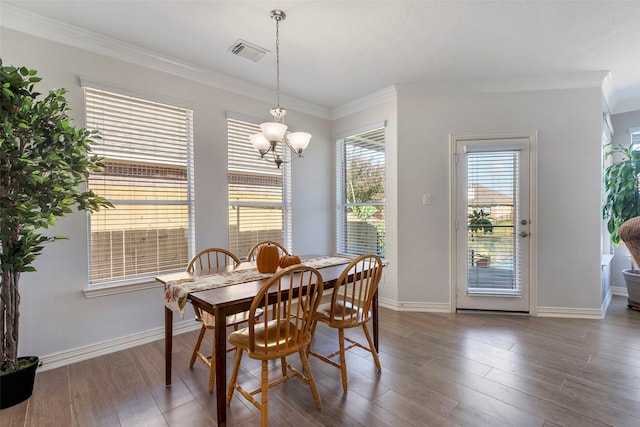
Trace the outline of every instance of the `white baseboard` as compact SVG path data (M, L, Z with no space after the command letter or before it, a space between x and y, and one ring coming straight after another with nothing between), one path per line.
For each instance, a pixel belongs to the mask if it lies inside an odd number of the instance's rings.
M542 317L577 318L596 319L600 319L604 318L604 314L611 298L610 294L600 309L576 308L554 307L537 307L537 316ZM380 297L378 301L380 306L398 311L433 312L452 313L450 303L406 302L401 302L394 300ZM609 291L614 295L618 293Z
M571 318L596 319L604 319L604 311L601 309L575 308L556 307L537 307L537 317L548 317Z
M158 328L107 341L44 356L40 356L40 360L42 365L37 372L41 372L111 353L151 342L157 340L164 339L164 326ZM200 324L191 319L175 323L173 327L173 334L177 335L199 329Z
M610 288L609 289L612 295L621 296L628 298L628 294L626 286L625 287L615 286L610 286Z
M588 309L545 307L538 307L538 316L545 317L566 317L575 318L598 319L603 319L613 296L621 296L627 298L628 296L626 287L610 286L600 309Z
M451 313L451 307L449 303L439 303L417 302L401 302L387 298L379 297L378 300L380 306L398 311L432 312L442 312Z

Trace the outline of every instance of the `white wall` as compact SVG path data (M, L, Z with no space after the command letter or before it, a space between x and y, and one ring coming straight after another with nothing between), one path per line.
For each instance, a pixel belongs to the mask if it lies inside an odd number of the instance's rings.
M77 125L84 126L82 89L79 84L80 78L96 81L154 96L160 100L175 99L194 109L196 220L196 249L212 246L227 246L226 141L226 110L268 119L271 105L177 77L2 28L0 49L4 65L26 66L38 70L43 80L38 87L43 92L54 87L64 87L70 91L67 98ZM109 296L87 299L82 291L88 284L87 259L87 224L85 212L62 218L51 234L68 236L71 240L55 242L47 247L34 265L38 271L21 275L21 321L20 354L49 355L161 327L163 323L162 288L157 288ZM298 252L330 253L333 249L332 208L333 204L332 145L330 141L330 122L290 110L287 119L289 124L312 133L313 137L305 158L293 161L293 219L294 249Z
M412 87L398 86L398 100L334 121L331 133L335 135L353 130L381 120L390 120L387 135L393 135L387 150L389 167L395 169L396 174L387 178L388 208L388 233L394 235L395 248L388 251L391 262L387 272L387 280L381 287L381 295L399 307L440 308L450 303L449 252L449 134L503 133L527 131L538 131L538 186L537 285L538 292L535 305L543 309L600 309L602 305L600 266L600 183L601 145L601 91L599 87L584 89L461 95L437 95L414 93ZM423 206L422 198L423 193L432 194L432 205Z
M413 93L411 88L398 87L398 205L399 216L398 223L398 300L446 304L450 299L449 276L449 216L449 154L448 139L450 134L490 134L529 131L538 131L538 249L537 253L538 307L554 307L599 309L602 303L600 293L600 208L601 88L528 92L443 96ZM422 193L432 194L432 206L422 206Z

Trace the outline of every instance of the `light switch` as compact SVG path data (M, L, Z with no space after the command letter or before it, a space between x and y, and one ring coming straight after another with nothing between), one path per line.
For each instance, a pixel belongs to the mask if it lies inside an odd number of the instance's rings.
M424 206L433 204L432 203L431 198L431 194L425 194L427 193L423 194L423 204Z

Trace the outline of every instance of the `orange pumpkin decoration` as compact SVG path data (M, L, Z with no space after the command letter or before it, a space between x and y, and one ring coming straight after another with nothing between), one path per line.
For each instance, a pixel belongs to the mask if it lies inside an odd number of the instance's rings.
M258 271L262 273L272 273L276 271L278 267L279 263L279 250L277 246L269 244L260 247L256 259L256 263Z
M285 268L293 265L300 264L301 264L301 261L299 257L295 255L285 255L281 257L279 261L279 265L281 268Z

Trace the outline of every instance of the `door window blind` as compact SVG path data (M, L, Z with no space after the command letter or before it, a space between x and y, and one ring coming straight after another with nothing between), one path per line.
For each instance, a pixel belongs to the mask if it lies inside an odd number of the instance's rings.
M99 173L91 173L88 187L112 202L115 207L90 214L90 283L95 284L124 281L129 282L147 280L162 272L184 269L194 249L193 210L193 165L192 110L167 105L89 87L85 87L87 129L98 129L100 137L93 151L104 159L104 169Z
M279 169L273 164L261 158L250 142L249 135L260 132L260 125L233 118L228 118L228 189L229 211L229 249L240 257L245 257L253 246L260 241L269 240L280 242L292 252L291 214L290 203L291 197L289 164L283 164Z
M521 259L517 237L518 225L514 219L518 217L519 151L468 151L466 155L467 165L467 180L468 252L467 256L468 278L468 292L519 294L521 285L520 268Z
M344 138L337 141L337 205L337 251L342 254L357 255L367 253L375 253L384 257L385 248L385 128L381 127Z

